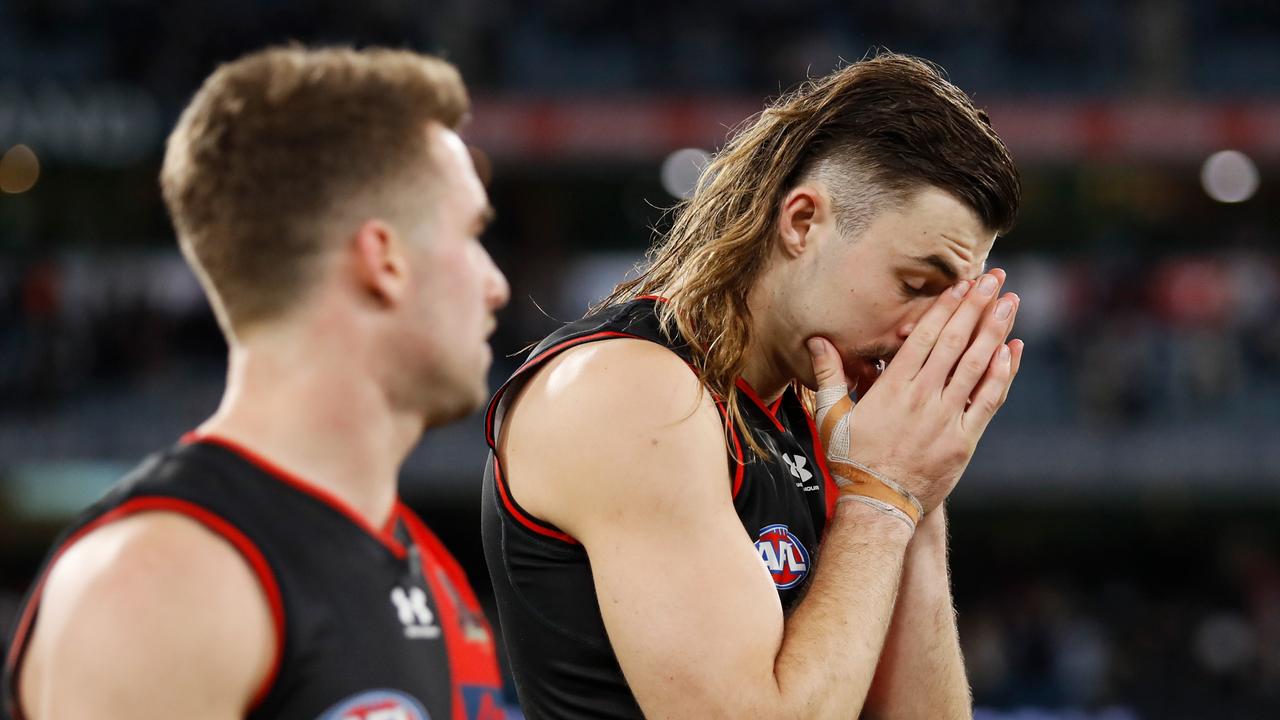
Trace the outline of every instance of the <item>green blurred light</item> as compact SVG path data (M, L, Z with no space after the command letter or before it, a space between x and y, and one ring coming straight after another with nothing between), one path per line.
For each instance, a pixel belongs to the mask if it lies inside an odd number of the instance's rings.
M15 519L29 522L66 521L100 498L110 486L129 470L129 466L121 463L93 461L52 461L24 464L11 467L0 482L0 493L3 497L6 514Z

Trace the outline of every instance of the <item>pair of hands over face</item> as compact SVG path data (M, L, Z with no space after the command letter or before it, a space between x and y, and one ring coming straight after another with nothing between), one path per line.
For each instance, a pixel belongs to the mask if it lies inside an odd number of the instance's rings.
M958 482L990 420L1003 403L1019 367L1023 348L1020 340L1007 341L1020 300L1014 293L999 293L1006 277L998 268L973 281L963 281L942 293L916 324L908 338L876 382L852 407L824 399L846 397L849 391L840 356L834 346L821 336L807 341L819 387L817 422L822 427L827 413L848 411L848 422L832 423L831 437L822 437L829 459L860 464L899 483L918 499L926 512L941 504Z

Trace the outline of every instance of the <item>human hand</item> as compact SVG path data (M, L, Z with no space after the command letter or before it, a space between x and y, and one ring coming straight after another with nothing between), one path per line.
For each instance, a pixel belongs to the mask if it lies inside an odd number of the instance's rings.
M1020 363L1023 347L1021 341L1004 342L1011 329L1020 299L1013 293L998 296L1005 273L995 269L974 283L962 282L942 294L921 319L881 376L855 405L851 402L839 354L830 342L817 336L808 342L818 383L817 420L832 472L843 491L859 494L866 486L865 472L899 486L927 511L941 503L958 482L991 418L1003 403Z

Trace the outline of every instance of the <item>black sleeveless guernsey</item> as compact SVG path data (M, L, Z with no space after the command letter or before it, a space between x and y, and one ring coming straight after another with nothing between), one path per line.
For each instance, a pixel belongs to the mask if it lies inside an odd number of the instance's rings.
M642 297L564 326L541 342L492 400L486 416L486 432L491 450L485 474L482 519L484 548L496 596L501 628L522 709L528 719L643 718L609 642L599 609L587 552L573 537L524 511L504 486L503 470L493 451L508 402L537 370L558 353L584 343L619 338L637 338L661 344L689 363L688 346L664 336L654 310L660 298ZM800 598L818 553L819 542L836 497L812 419L792 388L771 406L766 406L748 384L739 380L746 420L768 457L757 457L734 431L727 442L731 481L724 491L733 495L735 509L773 578L785 611Z
M23 717L17 702L17 675L39 607L41 587L50 567L65 550L90 531L120 518L148 511L180 513L202 524L234 546L254 570L270 603L277 636L275 665L256 695L248 717L341 720L384 718L391 720L502 720L500 681L491 633L462 570L433 534L407 507L398 502L385 528L373 529L339 500L228 441L214 437L189 435L178 445L149 457L79 518L57 541L24 605L5 666L4 707L15 720Z

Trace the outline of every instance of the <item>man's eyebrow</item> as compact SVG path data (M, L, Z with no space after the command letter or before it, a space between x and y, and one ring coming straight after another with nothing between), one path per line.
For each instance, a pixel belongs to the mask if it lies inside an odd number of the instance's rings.
M959 281L960 277L960 272L956 269L939 255L934 254L923 257L912 257L910 259L918 264L930 267L945 277L947 281L953 283Z

